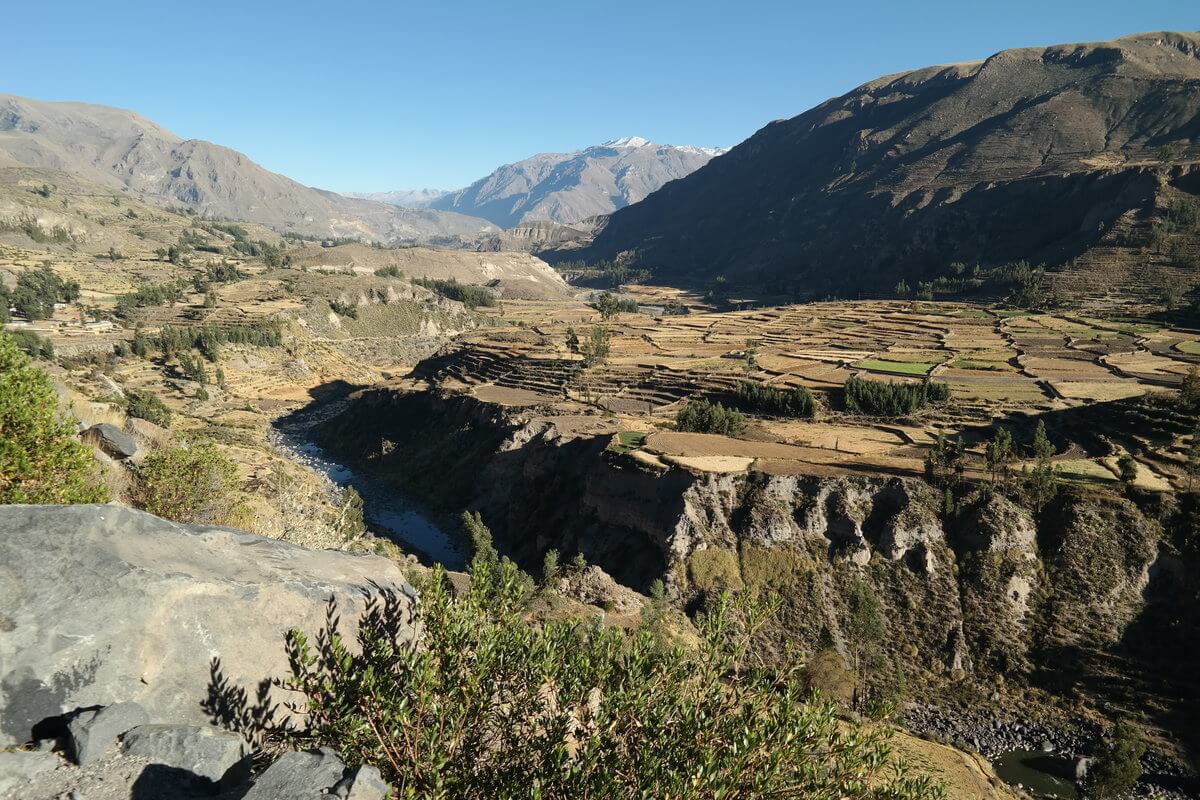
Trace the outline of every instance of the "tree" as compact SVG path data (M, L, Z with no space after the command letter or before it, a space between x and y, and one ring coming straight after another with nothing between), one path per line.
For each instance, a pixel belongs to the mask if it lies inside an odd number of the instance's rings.
M1130 487L1136 482L1138 475L1138 469L1137 462L1130 453L1126 452L1119 457L1117 462L1119 478L1126 487Z
M59 412L57 395L47 374L33 366L28 356L20 351L10 336L0 331L0 504L22 503L30 504L85 503L107 502L109 492L96 481L94 460L89 449L74 436L73 424Z
M737 436L744 432L747 424L744 415L733 409L728 409L719 403L712 403L704 399L692 398L677 413L675 421L676 429L680 431L718 434L728 436Z
M985 460L993 485L999 479L1002 483L1007 481L1011 473L1011 465L1015 458L1013 439L1008 429L1002 426L998 426L992 438L985 447Z
M567 327L565 343L569 351L573 353L580 353L580 341L578 335L573 326Z
M1200 373L1194 365L1188 371L1183 378L1180 385L1180 402L1186 408L1194 411L1200 408Z
M218 523L224 520L232 508L237 471L235 465L219 452L212 442L202 441L193 443L169 446L152 451L137 468L134 504L154 515L185 523Z
M925 470L926 480L934 486L952 493L957 489L962 480L964 472L964 456L965 448L961 437L956 437L952 440L948 439L943 431L939 431L937 438L927 454L925 461Z
M886 726L867 728L838 718L831 705L810 700L798 659L767 669L749 655L749 639L766 621L769 611L735 604L724 594L700 620L694 653L665 643L649 626L632 632L571 619L527 623L521 577L513 564L482 561L473 565L468 589L456 593L439 566L419 588L420 603L413 613L395 592L373 599L359 622L356 644L341 639L335 620L337 608L314 638L296 629L285 638L291 675L280 682L303 697L304 726L274 724L267 705L250 707L239 687L225 689L238 713L228 714L231 726L275 748L335 747L349 763L376 765L401 797L512 800L520 798L839 798L843 800L932 800L945 794L930 778L914 776L891 755ZM407 635L407 621L423 632L418 644Z
M1088 773L1085 786L1087 796L1096 800L1112 800L1125 797L1135 786L1142 773L1141 760L1147 748L1143 732L1132 722L1123 719L1115 727L1112 737L1106 744Z
M871 674L880 670L884 661L882 645L887 633L887 624L879 600L870 584L859 577L852 586L849 598L846 634L852 657L852 665L857 677L857 683L860 688L856 698L860 707L866 699L862 690L868 685Z
M545 585L554 580L559 574L559 553L557 549L550 548L544 555L542 569L542 583Z
M1046 431L1044 420L1039 420L1035 431L1033 450L1036 462L1032 472L1027 475L1027 483L1029 494L1035 508L1040 509L1050 502L1057 493L1058 489L1057 473L1052 460L1055 451Z
M580 350L583 356L585 366L591 367L604 363L610 355L610 335L606 328L600 325L594 325L588 340L580 345Z
M1185 469L1188 476L1188 491L1195 491L1195 480L1200 474L1200 425L1193 431L1187 452L1187 457Z
M169 427L171 419L171 411L159 397L149 390L126 390L125 395L125 403L126 413L131 417L144 419L163 428Z
M484 523L479 512L463 511L461 518L464 531L470 544L472 561L498 562L499 555L493 543L491 531Z

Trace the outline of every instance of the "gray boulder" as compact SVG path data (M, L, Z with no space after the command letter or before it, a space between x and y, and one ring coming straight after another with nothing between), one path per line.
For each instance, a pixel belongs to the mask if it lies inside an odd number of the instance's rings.
M384 800L391 791L391 787L383 778L378 768L370 765L360 765L347 774L333 789L332 794L340 800Z
M403 606L412 595L397 564L384 558L331 551L314 551L246 533L212 527L179 525L122 506L0 506L0 711L0 747L29 741L33 725L78 709L135 700L153 720L205 724L215 716L203 707L213 684L213 659L219 657L221 675L231 683L252 688L265 678L287 674L283 635L294 626L314 633L324 623L326 602L332 597L338 602L342 633L351 638L367 594L394 590Z
M49 752L15 751L0 751L0 797L20 797L17 789L37 779L42 775L57 768L62 763L58 756Z
M81 438L85 441L100 449L113 458L119 460L133 457L138 451L138 446L134 437L126 433L116 426L108 423L100 423L91 427L84 431Z
M337 753L327 748L322 748L314 751L285 753L260 775L248 792L244 795L243 800L320 800L325 795L333 793L335 787L342 782L346 768Z
M235 786L250 777L251 760L250 749L240 735L209 726L166 724L140 725L125 733L121 743L125 753L143 758L152 763L180 769L209 780L223 788Z
M100 709L79 711L68 720L67 729L71 752L78 764L86 766L102 759L115 745L119 737L130 729L150 721L147 712L141 705L131 702L119 702Z

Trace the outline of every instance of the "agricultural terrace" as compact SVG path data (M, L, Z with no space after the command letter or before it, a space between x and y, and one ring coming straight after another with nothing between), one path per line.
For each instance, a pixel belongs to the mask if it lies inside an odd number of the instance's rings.
M422 364L413 374L417 380L552 419L561 433L596 432L598 412L615 436L611 451L650 467L678 466L712 472L755 470L780 474L923 474L926 452L940 431L965 436L969 476L983 478L983 445L998 423L1011 429L1022 457L1027 456L1037 418L1045 420L1054 444L1056 468L1065 479L1104 484L1119 481L1117 459L1127 451L1138 460L1137 484L1160 489L1183 480L1185 453L1194 423L1173 400L1182 377L1200 361L1200 334L1147 323L1114 321L1068 313L1026 314L955 303L833 302L719 313L674 290L653 288L637 295L645 313L620 313L606 321L583 301L503 302L503 327L488 327L461 336L452 351ZM747 429L734 437L674 430L674 416L690 397L733 405L738 384L745 380L780 388L805 387L818 401L814 418L774 418L750 412ZM853 375L868 381L943 382L950 386L951 398L902 417L871 417L846 411L841 388ZM585 361L588 339L597 324L609 333L607 357ZM690 313L657 314L668 302Z

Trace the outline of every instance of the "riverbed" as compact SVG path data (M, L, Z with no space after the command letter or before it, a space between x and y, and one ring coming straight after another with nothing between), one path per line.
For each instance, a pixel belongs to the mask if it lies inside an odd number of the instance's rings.
M268 440L282 455L322 475L333 487L353 487L363 499L363 514L370 534L392 540L406 552L411 553L426 565L439 563L451 570L461 571L466 568L467 559L459 536L452 534L449 520L425 507L417 499L408 497L384 480L360 473L342 463L310 439L312 428L345 408L345 401L328 401L293 413L277 421L268 433Z

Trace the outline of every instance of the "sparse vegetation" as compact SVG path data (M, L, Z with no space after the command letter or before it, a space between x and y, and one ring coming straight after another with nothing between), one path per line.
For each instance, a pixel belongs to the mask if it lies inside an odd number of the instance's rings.
M55 304L75 302L80 297L80 287L77 282L65 280L54 272L47 261L35 269L26 270L19 274L15 288L11 293L5 295L15 310L30 320L48 319L52 316Z
M496 299L492 292L483 287L463 284L452 278L448 280L432 279L424 277L413 279L412 283L425 287L449 299L461 302L468 308L472 309L480 307L493 307L497 305Z
M170 425L172 413L167 405L155 394L148 390L126 390L124 408L129 416L146 420L165 429Z
M594 325L586 341L579 345L579 352L582 354L585 366L590 367L604 363L608 359L611 349L610 334L606 328L600 325Z

